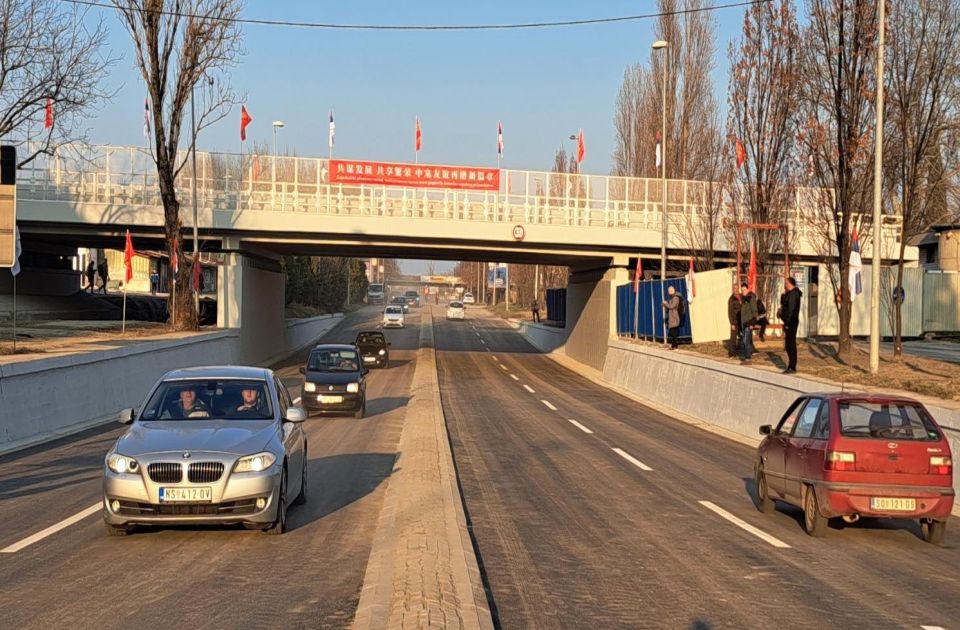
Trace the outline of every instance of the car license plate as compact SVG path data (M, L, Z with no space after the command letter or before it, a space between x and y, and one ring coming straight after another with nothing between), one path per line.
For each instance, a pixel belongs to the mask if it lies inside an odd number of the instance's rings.
M208 502L212 501L212 487L206 487L180 488L161 487L159 496L160 502Z
M335 395L321 395L317 397L319 402L325 404L337 404L343 402L343 396Z
M366 363L371 363L376 361L376 357L364 357L363 360Z
M870 506L872 510L883 511L903 511L908 512L916 510L916 499L912 498L896 498L872 497L870 500Z

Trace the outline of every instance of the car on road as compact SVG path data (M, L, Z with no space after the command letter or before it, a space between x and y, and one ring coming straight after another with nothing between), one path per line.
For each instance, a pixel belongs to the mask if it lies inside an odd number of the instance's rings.
M398 296L391 299L389 303L392 305L400 306L404 314L408 312L410 307L406 298L402 296Z
M459 301L452 301L448 303L446 311L446 319L451 320L461 320L465 319L465 308L463 303Z
M409 290L405 292L404 296L407 300L408 304L412 306L419 307L420 305L420 298L419 293L415 290Z
M936 544L941 543L954 502L952 454L947 439L929 412L920 402L902 397L845 393L803 395L795 401L775 426L762 425L759 432L765 436L758 448L754 469L758 510L773 513L776 499L804 510L804 529L813 537L825 533L829 519L840 518L850 524L863 517L891 519L919 519L923 540Z
M382 322L382 326L385 328L394 327L403 328L405 324L403 310L400 306L390 305L384 309Z
M276 534L285 532L288 505L307 502L307 440L300 424L306 419L303 410L293 405L287 389L270 369L232 366L181 369L164 374L149 392L142 410L128 409L120 413L120 421L131 426L119 437L106 455L103 474L103 518L110 535L124 535L137 525L163 526L173 524L238 524Z
M474 295L470 292L465 292L462 300L464 304L475 304L475 299Z
M355 343L359 350L362 359L363 365L368 367L389 368L389 350L391 343L387 341L383 333L379 331L361 331L356 338Z
M385 285L381 283L372 283L368 285L367 292L367 300L369 304L383 304L385 301Z
M299 368L304 377L301 399L302 406L309 413L352 412L356 418L363 418L365 414L366 392L366 376L370 370L362 364L360 349L355 345L348 344L320 344L311 349L306 366Z

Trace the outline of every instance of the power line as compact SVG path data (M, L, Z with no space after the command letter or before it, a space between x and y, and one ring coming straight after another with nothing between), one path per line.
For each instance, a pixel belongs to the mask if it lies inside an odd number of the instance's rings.
M768 3L773 0L743 0L718 5L634 15L561 21L506 24L449 25L352 24L348 24L241 18L213 18L203 15L164 10L152 12L163 15L195 19L216 19L233 23L252 25L320 29L347 30L412 31L472 31L511 30L570 27L618 23L692 14ZM113 5L93 0L60 0L64 2L106 9L116 9Z

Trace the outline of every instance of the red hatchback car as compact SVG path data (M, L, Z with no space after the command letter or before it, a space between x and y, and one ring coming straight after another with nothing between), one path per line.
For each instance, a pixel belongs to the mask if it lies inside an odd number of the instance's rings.
M823 535L829 519L839 517L850 524L862 517L919 519L924 540L936 544L942 542L954 501L952 456L949 445L941 429L921 403L908 398L831 393L806 395L797 399L775 427L763 425L759 432L766 436L759 446L755 466L757 505L761 512L773 513L776 499L803 508L805 530L812 536Z

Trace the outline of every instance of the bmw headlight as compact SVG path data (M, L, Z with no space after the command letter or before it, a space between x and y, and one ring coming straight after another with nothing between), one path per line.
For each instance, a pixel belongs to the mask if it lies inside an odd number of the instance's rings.
M385 349L381 349L378 354L381 356L385 356L386 355L386 351Z
M112 453L107 457L106 464L109 469L114 472L119 474L128 473L135 474L139 472L139 464L135 459L116 453Z
M234 468L234 472L240 473L245 472L259 472L271 467L276 460L274 455L267 452L257 454L243 457L238 460Z
M305 382L304 385L303 390L307 392L315 392L316 390L316 384L312 382Z
M353 382L355 383L348 383L347 386L347 392L350 393L358 393L359 391L359 383Z

